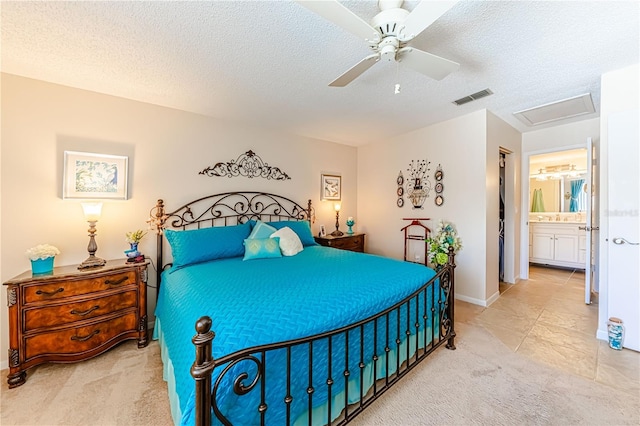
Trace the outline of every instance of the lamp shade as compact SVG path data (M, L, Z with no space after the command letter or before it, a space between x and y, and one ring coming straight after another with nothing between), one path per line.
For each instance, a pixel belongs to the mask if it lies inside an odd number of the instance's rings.
M336 212L340 211L341 207L341 204L339 203L335 203L334 206L335 211L338 211Z
M93 221L98 221L101 215L102 203L100 202L85 202L81 203L86 220L90 222Z

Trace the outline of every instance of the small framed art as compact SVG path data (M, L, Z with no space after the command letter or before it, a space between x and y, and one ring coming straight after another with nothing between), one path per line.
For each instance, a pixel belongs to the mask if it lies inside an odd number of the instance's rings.
M319 236L322 237L326 237L326 232L325 225L320 225L320 232Z
M341 200L341 176L337 175L321 174L321 200Z
M127 199L127 187L128 157L102 154L68 151L64 151L63 199Z

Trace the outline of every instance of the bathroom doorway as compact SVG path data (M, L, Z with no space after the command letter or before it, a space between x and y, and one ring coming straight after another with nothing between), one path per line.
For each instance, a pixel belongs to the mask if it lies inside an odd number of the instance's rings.
M548 152L532 153L524 156L528 168L525 193L528 194L526 209L526 232L523 239L528 239L528 255L525 262L524 255L522 265L548 268L549 272L573 270L575 277L586 277L585 271L591 271L591 193L591 146L590 139L585 146ZM584 278L584 300L587 304L591 303L591 281ZM528 269L524 278L529 276Z

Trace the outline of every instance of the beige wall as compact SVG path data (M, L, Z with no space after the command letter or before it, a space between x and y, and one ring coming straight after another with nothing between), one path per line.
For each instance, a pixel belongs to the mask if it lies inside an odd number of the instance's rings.
M368 251L401 259L403 255L403 235L399 230L408 223L402 218L432 218L428 223L434 230L440 219L453 222L456 226L464 246L457 256L456 295L460 299L480 304L490 303L489 299L498 289L498 167L498 146L504 146L519 153L520 134L484 109L456 119L443 122L396 137L384 143L366 145L358 148L358 217L362 230L367 232ZM444 174L444 205L435 207L433 191L421 210L412 209L408 200L403 208L396 207L396 179L400 170L407 177L407 169L411 160L428 159L431 163L431 181L436 167L441 163ZM496 236L489 243L486 237L489 230ZM492 166L488 171L487 162L488 157ZM515 162L519 164L519 154ZM489 202L496 205L488 207Z
M231 190L257 190L282 194L302 203L311 198L316 208L317 219L313 229L316 234L320 223L330 225L336 221L331 204L320 202L320 174L324 172L340 173L343 179L342 216L357 216L356 190L357 182L356 148L348 146L252 128L245 123L238 125L199 115L11 75L2 74L2 110L1 203L4 208L0 227L1 279L5 281L31 267L24 251L37 244L51 243L63 252L56 259L56 265L77 264L87 257L87 226L78 201L61 199L63 152L69 150L125 155L129 157L129 199L125 201L105 201L101 220L97 224L98 257L121 258L126 247L124 232L145 227L149 211L158 198L164 198L169 209L200 196ZM291 176L292 180L276 182L262 179L206 177L198 174L200 170L219 161L229 161L250 149L254 150L268 165L277 166ZM2 290L0 304L0 367L7 368L8 335L6 293ZM141 251L155 257L155 238L147 236L141 244ZM155 292L149 288L150 314L154 311Z

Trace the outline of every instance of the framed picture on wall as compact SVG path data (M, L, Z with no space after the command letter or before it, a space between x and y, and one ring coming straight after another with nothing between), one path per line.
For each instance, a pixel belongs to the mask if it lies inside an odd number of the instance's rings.
M123 200L127 199L127 185L128 157L102 154L68 151L64 151L63 199L118 199Z
M337 175L321 174L321 200L341 200L341 176Z

